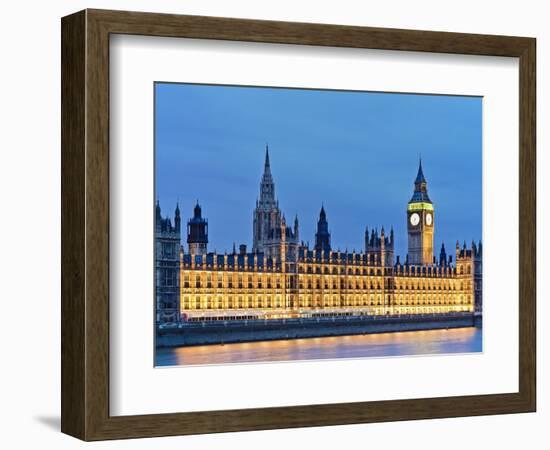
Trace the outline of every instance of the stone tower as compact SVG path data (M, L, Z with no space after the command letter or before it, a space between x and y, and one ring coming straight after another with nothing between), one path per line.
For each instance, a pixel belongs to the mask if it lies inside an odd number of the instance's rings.
M412 265L426 265L433 264L434 217L434 208L427 191L427 183L423 173L422 162L420 159L417 176L414 183L414 192L412 197L408 204L407 211L408 247L408 262Z
M482 312L482 288L483 283L482 276L482 243L480 240L478 244L472 243L473 254L474 264L474 284L475 306L475 310L478 312Z
M265 249L271 230L280 228L281 220L281 213L275 195L275 186L271 172L268 146L266 145L264 169L260 185L260 195L257 201L253 216L253 242L252 251L256 253L264 253Z
M181 242L180 237L180 213L179 206L176 206L174 221L174 226L168 217L164 218L161 215L161 208L157 200L155 219L155 286L156 308L156 319L157 323L178 322L180 318L180 294L179 290L180 272L180 246Z
M477 302L481 303L481 299L475 299L476 289L476 259L477 249L475 243L472 243L472 248L468 248L465 241L461 249L458 240L456 243L456 274L457 278L460 282L458 286L458 291L459 301L464 301L468 303L473 302L476 309L477 309ZM479 305L479 310L481 309L481 305Z
M206 219L202 218L202 211L198 201L194 209L194 216L188 221L187 230L187 242L189 246L189 253L192 255L204 255L207 253L208 233L208 223Z

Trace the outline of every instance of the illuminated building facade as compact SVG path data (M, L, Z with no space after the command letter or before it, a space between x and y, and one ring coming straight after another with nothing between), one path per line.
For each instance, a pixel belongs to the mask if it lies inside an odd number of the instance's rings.
M476 259L481 256L475 246L468 249L464 247L457 248L456 265L450 265L447 260L430 265L421 266L383 263L381 252L346 253L342 252L319 252L300 247L297 260L284 262L275 258L265 258L262 254L240 253L220 255L211 253L194 257L181 253L181 309L187 318L200 317L225 318L282 317L351 314L380 315L387 314L424 314L458 312L473 312L477 293L474 288L477 284L475 269Z
M473 243L469 246L456 244L454 259L448 255L443 244L438 258L433 256L434 208L428 196L427 183L420 163L413 196L407 207L408 239L408 254L404 262L394 255L394 229L388 233L384 230L366 229L364 249L360 252L333 251L325 208L321 208L313 247L298 241L299 233L297 217L292 228L288 226L276 199L268 152L266 148L266 158L260 191L253 217L253 240L252 251L248 253L245 244L227 254L208 252L206 226L200 234L192 225L197 216L205 223L200 214L200 205L195 206L195 213L188 225L188 252L181 246L179 256L179 306L182 320L215 320L352 315L391 315L469 313L481 311L482 261L482 245Z

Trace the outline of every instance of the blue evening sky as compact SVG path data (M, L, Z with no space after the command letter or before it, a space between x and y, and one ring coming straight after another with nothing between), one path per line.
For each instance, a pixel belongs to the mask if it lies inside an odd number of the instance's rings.
M363 250L365 226L389 229L393 225L396 237L396 254L405 255L407 250L406 206L411 197L420 153L430 196L435 208L435 252L438 256L442 240L453 255L456 240L480 240L482 235L482 98L474 97L289 89L156 83L156 195L160 202L163 216L173 214L178 199L184 224L191 214L197 198L209 223L209 250L230 251L233 244L245 243L251 249L253 212L263 170L265 145L269 144L271 167L280 208L292 224L296 213L300 223L300 239L313 243L321 203L325 206L334 249Z

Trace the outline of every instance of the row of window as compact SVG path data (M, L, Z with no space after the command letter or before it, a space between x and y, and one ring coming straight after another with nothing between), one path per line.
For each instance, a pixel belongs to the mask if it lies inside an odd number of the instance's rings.
M444 277L456 274L462 275L467 274L471 274L471 265L465 267L461 265L457 269L451 268L447 269L443 268L422 267L416 268L412 266L407 270L402 269L394 271L392 267L381 268L365 267L345 267L321 265L317 266L305 265L298 265L298 273L305 274L360 275L380 276L395 273L396 276L405 276L420 277L424 276L435 277ZM208 270L211 269L222 272L233 273L236 271L247 271L244 266L229 267L237 270L226 270L221 266L214 268L210 265L206 265L205 267L199 266L199 271L200 268ZM271 270L260 267L258 271L263 272L273 272L273 266ZM187 263L184 268L189 271L190 267ZM279 264L275 269L280 270Z
M380 282L362 280L356 281L353 280L343 281L332 280L332 284L327 280L322 281L318 279L314 280L309 279L305 282L299 281L298 288L302 290L307 289L331 289L335 290L339 289L360 290L381 290L382 286ZM423 291L444 291L469 290L471 286L469 282L461 282L458 284L453 283L444 285L440 284L435 285L429 284L424 285L420 284L406 284L392 286L391 280L387 280L385 289L405 290L412 291L418 290ZM260 279L255 283L250 281L245 285L241 282L234 284L232 280L228 280L225 284L222 282L215 283L218 289L280 289L283 287L279 279L273 284L270 279L264 284ZM193 283L185 280L182 284L182 289L197 288L203 288L210 289L214 287L213 282L197 280ZM167 286L174 286L175 278L171 278L170 280L166 279L162 285ZM296 289L295 282L291 279L286 287L290 289Z
M281 308L287 306L280 295L263 297L243 296L212 297L208 296L183 296L182 309L212 309L257 308ZM301 296L296 300L296 304L287 305L291 307L339 307L378 306L385 304L382 295L370 296L350 296L343 299L336 296ZM386 299L386 306L435 306L470 305L472 296L418 296L400 296L392 302L390 296Z
M245 276L236 274L230 275L217 274L215 284L213 274L195 274L192 278L189 273L184 273L182 288L211 288L215 286L219 288L262 289L282 288L283 277L279 276L274 277L266 276L261 277ZM381 279L345 278L330 277L324 278L299 276L297 286L301 289L321 289L321 286L325 289L381 289ZM466 281L460 281L460 285L455 282L447 281L443 283L432 283L428 280L403 280L386 279L385 289L394 288L400 290L455 290L460 286L460 290L469 289L471 284ZM292 289L296 287L295 277L289 277L287 287ZM165 271L168 275L174 276L173 271ZM164 281L164 285L170 285L168 281Z
M334 266L332 267L324 265L323 266L299 265L298 268L298 273L317 274L337 274L360 275L383 275L384 269L380 268L366 267L342 267ZM442 276L450 276L454 271L454 269L448 268L438 268L424 267L420 268L410 267L406 272L402 269L395 272L397 274L402 275L406 274L414 276L415 275ZM385 270L386 274L390 274L394 272L392 267L387 267ZM457 273L464 274L464 269L461 265ZM466 273L470 274L471 270L469 265L466 270Z
M364 268L355 267L357 268L349 267L332 267L332 268L325 266L312 266L308 265L306 266L298 265L298 273L317 274L339 274L360 275L369 275L373 276L376 275L380 276L383 274L381 268Z

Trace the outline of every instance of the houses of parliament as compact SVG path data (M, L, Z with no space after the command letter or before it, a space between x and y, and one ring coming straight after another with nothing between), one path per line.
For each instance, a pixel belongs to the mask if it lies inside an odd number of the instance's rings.
M321 206L314 243L311 248L301 240L298 217L288 224L276 197L268 150L266 146L264 169L252 221L253 238L250 252L244 243L231 252L222 254L208 251L208 220L202 217L201 206L197 203L183 233L187 245L183 245L179 204L175 210L174 220L163 216L157 200L155 220L155 283L157 323L214 320L231 320L362 315L366 316L465 313L481 312L482 298L482 244L459 245L458 240L452 256L442 244L438 257L434 255L435 208L428 194L427 183L420 160L412 197L406 207L408 238L408 252L404 260L394 254L394 231L366 229L362 252L333 251L326 210Z

